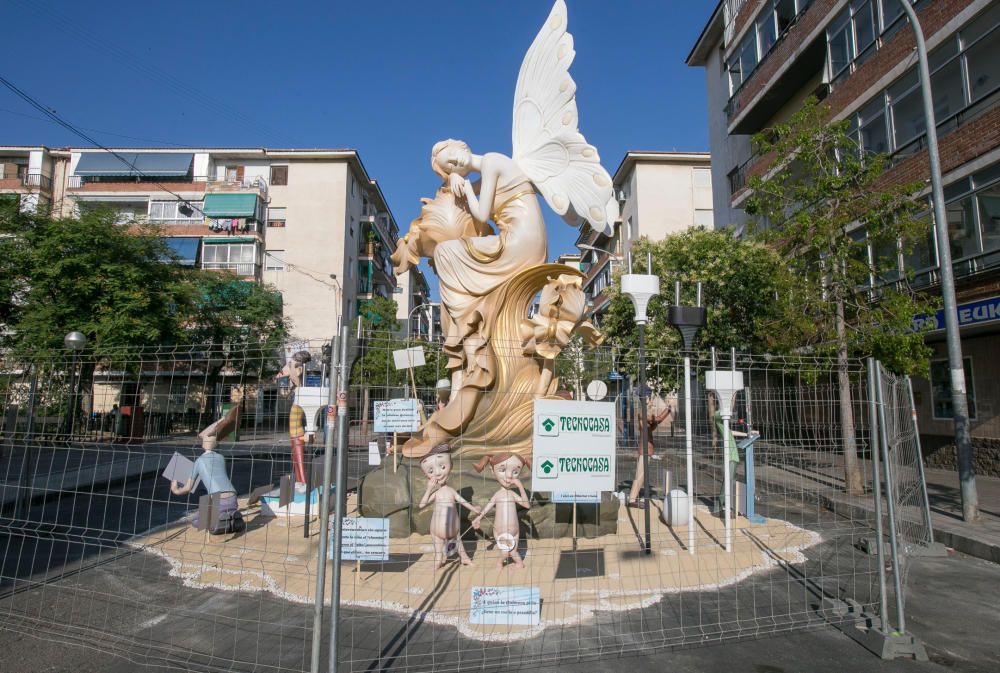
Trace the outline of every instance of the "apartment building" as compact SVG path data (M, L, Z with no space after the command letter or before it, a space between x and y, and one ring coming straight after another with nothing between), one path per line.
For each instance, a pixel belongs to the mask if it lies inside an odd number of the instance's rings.
M415 266L397 277L394 297L397 305L397 316L400 336L427 340L440 335L440 306L432 301L427 280L420 268Z
M753 155L750 136L790 117L811 94L829 104L834 119L847 120L861 149L891 154L892 166L883 179L895 183L929 179L925 123L917 73L914 37L899 0L723 0L718 3L686 60L689 65L706 69L710 147L713 158L712 182L717 225L745 225L746 178L766 172L772 159ZM1000 465L1000 363L994 355L1000 343L1000 42L1000 0L921 0L914 3L927 42L944 182L949 235L955 273L974 442L980 454L991 453ZM927 340L934 350L930 379L913 382L925 449L931 450L951 442L952 424L942 313L935 316L915 316L915 323L929 321L934 328ZM890 256L899 270L889 282L909 277L911 285L933 294L940 292L937 250L928 209L926 237L912 252L869 250L869 255Z
M398 227L377 183L370 178L356 151L347 149L188 148L184 149L114 148L110 151L86 148L0 147L4 178L0 183L0 197L24 209L50 207L57 216L72 216L91 208L111 206L119 211L122 221L142 220L162 225L167 241L184 264L233 273L244 280L270 283L282 293L284 310L296 339L325 339L334 334L341 321L350 323L373 296L392 297L396 283L388 259L398 240Z
M712 194L711 157L709 153L650 151L631 151L626 153L613 177L614 192L619 202L621 215L609 235L584 223L576 242L580 255L580 268L585 272L584 289L588 302L590 319L598 324L610 301L609 290L618 264L622 264L632 249L632 244L642 238L661 240L671 234L682 232L692 227L712 228L714 224Z
M55 168L55 161L48 148L42 146L26 147L0 146L0 207L7 207L25 211L32 211L51 206L53 194L53 176Z

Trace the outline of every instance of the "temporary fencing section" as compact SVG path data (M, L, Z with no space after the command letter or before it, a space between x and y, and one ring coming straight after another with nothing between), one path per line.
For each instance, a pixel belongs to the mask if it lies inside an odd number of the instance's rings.
M523 441L487 444L465 431L423 465L406 419L431 417L450 397L442 379L458 387L440 345L369 333L348 343L351 373L345 399L330 396L329 361L320 342L298 343L283 353L263 348L139 349L118 353L34 355L4 360L0 376L3 423L0 624L3 628L106 650L140 663L192 670L300 671L493 670L757 636L834 623L845 624L882 612L894 589L881 590L881 546L868 544L875 534L873 430L883 430L889 459L882 469L903 551L932 542L907 380L884 372L873 388L864 362L706 352L691 353L690 405L684 397L684 357L676 352L647 352L652 418L650 550L646 554L642 490L633 487L639 465L640 414L633 356L605 346L587 350L573 342L553 362L552 408L607 413L613 430L588 454L583 448L604 426L587 421L542 431L531 419L531 435L551 434L544 456ZM205 491L176 496L161 473L176 452L193 461L203 452L197 434L238 403L241 409L238 433L218 441L246 528L215 536L190 524ZM346 488L338 611L329 608L335 574L327 568L319 584L324 437L336 418L350 422L341 454ZM521 434L534 394L513 386L462 402L511 409L498 423ZM606 469L615 490L600 493L552 488L553 471ZM728 424L705 384L707 371L743 373ZM289 434L301 424L317 438L305 446L305 488L296 489ZM740 460L730 472L732 519L723 518L727 424L732 429ZM297 349L310 352L296 394L276 375ZM853 452L865 492L847 494L845 455ZM419 347L424 364L398 368L392 352ZM448 506L444 482L476 510L495 504L480 520L473 509ZM593 380L593 392L607 407L576 406ZM337 659L329 658L331 615L336 618ZM447 471L447 481L429 484L424 469ZM517 470L529 507L523 503L510 470ZM873 407L886 415L882 426L872 422ZM447 560L439 567L434 553L439 542ZM314 614L319 585L326 609ZM588 459L608 447L607 463Z

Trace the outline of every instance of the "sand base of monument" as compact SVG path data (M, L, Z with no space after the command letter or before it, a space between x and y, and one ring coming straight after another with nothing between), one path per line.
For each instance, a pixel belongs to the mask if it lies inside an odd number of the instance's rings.
M519 541L525 567L520 569L508 561L503 570L496 567L501 554L490 539L464 540L474 565L463 566L454 555L441 568L435 568L431 536L417 535L390 540L390 561L342 562L341 604L391 612L408 618L415 615L434 623L454 625L466 637L494 642L531 638L550 626L576 624L591 619L596 611L620 611L652 605L668 594L718 589L779 565L805 561L800 551L821 541L818 534L775 519L756 525L741 517L733 520L731 552L725 551L725 522L702 507L697 507L694 554L687 547L687 526L670 528L660 518L659 506L652 509L652 554L642 553L643 510L619 507L618 534L574 541L570 538ZM311 604L315 592L318 521L313 521L309 539L303 537L303 516L262 517L252 510L244 510L248 529L237 535L211 536L190 527L186 520L131 540L131 545L165 559L187 587L266 592L291 601ZM538 625L472 624L469 620L472 588L481 587L534 587L540 591L541 605ZM332 574L328 565L325 598L329 601ZM347 511L356 514L356 503L352 496Z

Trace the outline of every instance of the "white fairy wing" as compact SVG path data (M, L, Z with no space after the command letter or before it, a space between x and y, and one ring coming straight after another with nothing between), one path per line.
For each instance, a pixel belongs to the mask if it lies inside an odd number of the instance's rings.
M570 224L578 226L586 219L595 228L609 232L618 216L618 203L614 200L611 177L601 165L597 149L590 145L578 129L578 117L575 97L576 85L568 71L575 56L572 35L567 32L567 12L564 0L556 0L548 18L527 52L521 67L515 92L513 116L513 159L540 191L550 206Z

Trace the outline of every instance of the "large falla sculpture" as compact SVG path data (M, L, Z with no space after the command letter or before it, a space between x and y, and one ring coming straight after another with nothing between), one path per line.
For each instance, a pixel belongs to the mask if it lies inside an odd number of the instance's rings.
M456 460L505 453L531 458L533 400L554 396L559 385L553 362L575 333L581 335L586 343L597 346L603 338L587 319L581 273L563 264L547 264L547 238L539 196L571 226L584 222L609 232L619 213L610 176L601 165L597 149L589 144L578 128L576 85L568 71L575 55L572 36L568 33L565 1L557 0L523 60L515 89L511 154L473 152L464 141L450 139L437 142L431 150L431 168L443 181L433 198L423 198L421 211L391 257L398 275L427 258L440 281L442 334L452 389L448 400L401 449L404 457L419 460L441 443L448 443ZM369 505L377 495L362 487L362 502ZM540 295L539 310L529 319L529 306Z

